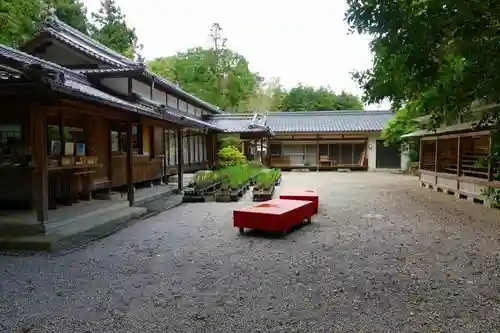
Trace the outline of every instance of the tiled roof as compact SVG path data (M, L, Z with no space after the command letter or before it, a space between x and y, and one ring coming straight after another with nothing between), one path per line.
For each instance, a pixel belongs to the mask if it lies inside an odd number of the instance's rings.
M213 115L209 118L208 122L213 125L225 130L226 132L235 133L258 132L269 132L270 130L266 125L265 118L258 122L253 121L255 114L221 114L219 115Z
M54 15L49 15L41 25L40 30L47 33L58 40L67 44L90 56L95 57L108 64L122 67L137 66L136 62L101 44L79 31L61 21Z
M84 75L48 61L33 56L0 44L0 62L8 62L15 66L15 70L23 70L25 65L38 65L45 69L64 74L62 79L50 81L50 86L53 90L89 99L126 110L161 119L165 119L178 124L200 128L207 128L217 130L222 130L216 126L171 110L167 110L151 101L134 103L125 100L102 91L93 87Z
M275 132L358 132L381 131L393 117L392 112L388 111L310 111L306 112L269 112L267 118L267 125Z
M193 103L201 106L214 113L224 113L217 107L183 90L175 84L147 70L144 64L128 58L116 52L92 39L86 35L61 21L55 15L51 15L46 18L44 22L40 27L40 31L75 49L80 52L103 62L108 65L117 67L122 69L141 70L144 76L154 80L158 85L162 86L173 93ZM88 72L88 74L95 75L100 73L105 74L111 73L114 69L94 69ZM84 73L84 70L79 71Z

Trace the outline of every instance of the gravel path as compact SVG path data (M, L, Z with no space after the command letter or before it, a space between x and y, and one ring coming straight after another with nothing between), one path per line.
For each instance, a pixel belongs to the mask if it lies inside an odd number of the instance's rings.
M86 247L63 255L42 255L27 257L0 256L0 332L126 332L433 332L498 332L500 325L499 228L500 212L420 188L416 179L405 175L370 173L312 173L285 173L282 188L315 187L320 195L320 211L312 223L282 238L240 236L232 224L232 209L249 202L186 204L141 222Z

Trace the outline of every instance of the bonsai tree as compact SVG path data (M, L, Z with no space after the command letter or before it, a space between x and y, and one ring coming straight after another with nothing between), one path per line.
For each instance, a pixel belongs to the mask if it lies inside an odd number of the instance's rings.
M235 147L233 146L228 146L219 150L218 154L220 162L220 167L224 168L237 165L245 164L246 160L244 154Z

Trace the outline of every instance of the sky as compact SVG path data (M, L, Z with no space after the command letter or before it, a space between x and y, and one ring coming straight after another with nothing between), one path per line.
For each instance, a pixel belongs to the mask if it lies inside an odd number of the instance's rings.
M136 29L140 44L144 45L143 54L148 60L160 56L168 56L195 46L210 46L209 34L212 23L217 22L223 29L222 34L228 41L226 46L246 57L249 62L251 70L266 78L279 78L285 88L290 88L300 83L317 87L330 86L334 91L339 93L343 90L361 96L363 92L352 79L350 73L354 70L363 70L371 67L372 57L368 46L369 40L368 36L350 35L343 16L347 8L346 0L311 0L305 1L265 0L115 0L126 16L128 23ZM98 11L100 0L83 0L89 11ZM370 109L388 108L388 105L371 105Z

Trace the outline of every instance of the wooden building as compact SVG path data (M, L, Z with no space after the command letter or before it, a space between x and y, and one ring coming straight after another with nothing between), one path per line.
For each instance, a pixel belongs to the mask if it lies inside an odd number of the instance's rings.
M242 151L248 160L261 160L265 163L266 156L265 149L267 146L267 141L274 136L274 133L267 124L267 114L249 113L243 113L241 114L214 114L208 117L207 120L210 124L225 131L219 135L231 135L236 136L242 141ZM216 145L215 150L218 151L220 147L219 144L219 140L216 140Z
M306 112L277 112L269 113L267 120L268 125L275 134L268 142L268 151L269 165L286 169L304 167L314 170L335 170L339 168L348 168L354 170L399 169L406 167L406 155L401 153L400 147L385 147L380 137L381 131L392 117L392 113L388 111L310 111Z
M492 202L489 195L491 189L500 189L500 162L489 158L490 154L500 149L500 139L498 128L486 125L479 127L479 122L475 120L465 122L461 120L456 123L443 126L435 130L422 129L403 136L403 138L416 140L420 141L420 180L422 185L434 190L454 195L461 198L466 198L472 201L480 202L490 206ZM416 119L423 129L431 119L427 115ZM471 117L480 119L483 115L479 112Z
M38 222L46 221L49 209L62 205L70 205L79 200L90 200L92 192L114 188L127 188L130 204L134 204L134 183L164 179L169 175L178 174L178 187L182 187L182 173L188 171L194 171L212 166L214 162L216 133L223 130L203 120L209 115L220 113L219 109L183 91L177 86L148 71L144 64L129 59L101 45L50 15L41 28L39 34L22 48L24 52L0 45L0 98L2 105L0 116L0 207L11 209L15 208L36 209Z

